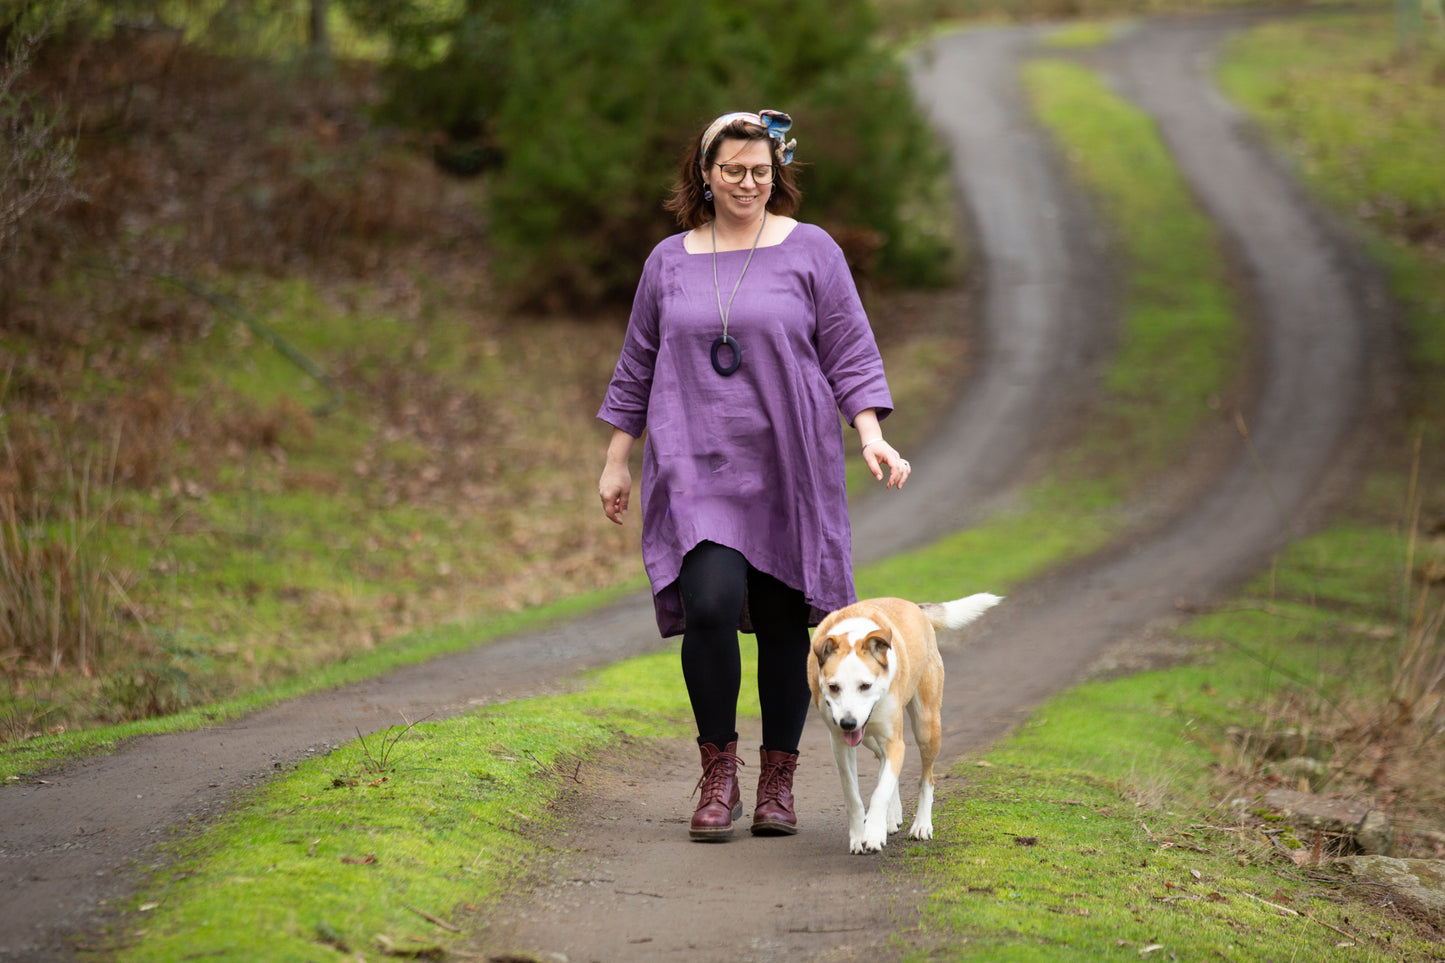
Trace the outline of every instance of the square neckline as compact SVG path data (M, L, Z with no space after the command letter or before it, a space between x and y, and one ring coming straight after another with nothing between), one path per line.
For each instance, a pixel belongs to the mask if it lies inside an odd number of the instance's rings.
M781 247L791 239L796 231L804 222L794 219L793 223L788 229L788 233L776 243L770 244L760 244L756 247L758 251ZM715 253L710 250L699 251L695 252L687 249L687 237L694 232L690 230L676 235L679 239L683 252L689 256L709 256ZM749 248L738 248L725 251L715 252L720 255L724 255L741 252L746 253Z

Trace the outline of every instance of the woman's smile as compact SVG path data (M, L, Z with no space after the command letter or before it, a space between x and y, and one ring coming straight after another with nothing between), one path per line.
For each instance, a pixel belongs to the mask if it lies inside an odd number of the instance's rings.
M714 195L714 207L719 217L750 221L755 214L750 208L765 205L770 197L771 187L758 184L750 168L770 165L773 161L770 147L767 141L744 141L726 138L720 146L715 163L708 171L705 178ZM750 169L738 183L729 183L722 175L721 168L723 164L744 166Z

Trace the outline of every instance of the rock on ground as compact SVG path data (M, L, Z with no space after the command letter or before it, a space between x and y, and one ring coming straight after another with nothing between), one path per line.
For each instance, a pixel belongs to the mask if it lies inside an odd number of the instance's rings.
M1361 883L1377 885L1386 891L1396 905L1438 927L1445 928L1445 860L1431 859L1404 859L1373 855L1362 855L1335 859L1330 865L1348 874Z

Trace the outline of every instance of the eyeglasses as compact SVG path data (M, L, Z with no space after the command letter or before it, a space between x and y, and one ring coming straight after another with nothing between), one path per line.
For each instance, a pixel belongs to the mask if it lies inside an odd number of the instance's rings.
M750 168L744 165L736 164L718 164L723 180L730 184L737 184L742 182L750 171L755 182L759 184L767 184L773 180L775 169L773 165L759 165Z

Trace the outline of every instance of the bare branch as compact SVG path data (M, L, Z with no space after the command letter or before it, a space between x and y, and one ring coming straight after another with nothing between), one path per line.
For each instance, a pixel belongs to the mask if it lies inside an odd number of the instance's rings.
M4 53L0 60L0 260L9 254L23 222L31 215L49 213L82 196L73 185L77 165L74 139L65 137L60 130L60 118L50 113L35 98L20 91L20 83L30 69L37 50L56 27L68 20L78 0L64 0L54 3L7 0L0 8L0 34L4 39Z

